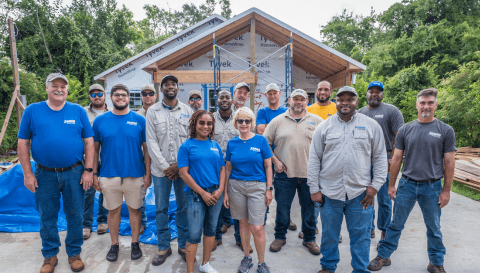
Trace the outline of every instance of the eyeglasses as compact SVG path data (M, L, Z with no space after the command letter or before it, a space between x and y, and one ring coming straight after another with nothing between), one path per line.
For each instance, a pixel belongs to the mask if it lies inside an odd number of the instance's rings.
M99 97L99 98L103 97L104 93L92 93L91 92L90 97L93 98Z
M192 98L194 97L190 98L189 100L193 102L193 101L197 100L195 101L200 101L201 99L201 97Z
M115 93L114 92L113 97L117 98L120 97L124 98L128 97L128 94L127 93L123 93L117 94L119 93Z
M141 94L143 97L150 96L154 96L155 94L155 92L153 91L149 92L148 93L146 92L141 92Z
M212 126L213 124L213 122L212 121L208 121L206 122L201 120L197 122L199 123L198 124L202 126L204 126L206 124L208 126Z
M245 125L246 123L247 125L251 123L252 120L250 119L244 119L246 120L242 119L237 119L237 123L239 124L243 124L245 121Z

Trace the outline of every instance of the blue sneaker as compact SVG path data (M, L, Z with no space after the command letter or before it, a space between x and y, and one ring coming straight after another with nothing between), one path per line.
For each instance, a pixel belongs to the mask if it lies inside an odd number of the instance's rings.
M258 263L257 273L270 273L269 268L266 264L267 263L260 263L259 265Z
M245 256L241 261L241 263L237 271L237 273L248 273L250 268L254 266L253 265L252 258L251 257L247 257Z

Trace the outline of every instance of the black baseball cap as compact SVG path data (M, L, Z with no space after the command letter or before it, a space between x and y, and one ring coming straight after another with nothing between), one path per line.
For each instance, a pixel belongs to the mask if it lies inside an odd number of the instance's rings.
M178 80L175 76L171 75L167 75L162 78L160 86L163 87L163 85L167 80L171 80L178 84Z

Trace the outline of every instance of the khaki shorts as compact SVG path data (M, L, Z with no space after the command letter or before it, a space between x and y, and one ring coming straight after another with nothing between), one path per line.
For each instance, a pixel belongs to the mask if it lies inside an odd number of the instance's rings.
M253 225L262 226L264 225L266 211L267 207L265 203L266 182L250 181L242 181L234 179L230 179L228 185L228 193L231 215L233 219L241 220L248 218L248 222Z
M143 204L143 199L145 195L144 181L143 177L133 178L135 177L110 177L112 178L104 177L99 177L99 185L101 189L104 196L103 202L103 206L108 210L113 210L121 206L125 197L125 203L130 207L134 209L139 209Z

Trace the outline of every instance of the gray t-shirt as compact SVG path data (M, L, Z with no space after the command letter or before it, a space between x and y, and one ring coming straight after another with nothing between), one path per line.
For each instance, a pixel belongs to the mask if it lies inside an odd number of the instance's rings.
M373 119L377 121L380 125L382 129L385 141L385 145L387 152L393 149L392 145L395 138L394 132L397 132L404 123L403 115L398 108L390 104L385 103L381 103L381 105L375 109L369 109L368 105L358 110L358 112L368 116Z
M403 165L402 174L413 180L442 179L444 175L444 154L457 150L455 142L455 134L452 127L434 118L434 121L429 123L420 123L417 119L402 126L399 130L396 137L395 148L405 151L405 161Z

